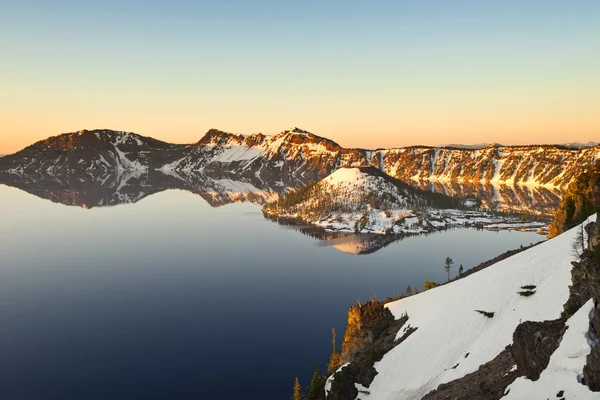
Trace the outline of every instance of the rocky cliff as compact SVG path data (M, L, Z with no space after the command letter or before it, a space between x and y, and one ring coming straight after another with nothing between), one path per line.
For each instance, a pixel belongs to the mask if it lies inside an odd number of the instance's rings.
M319 179L342 167L373 166L392 176L405 181L489 183L554 188L563 188L600 157L600 147L582 148L542 145L520 146L505 146L493 145L479 149L419 146L390 149L369 150L345 148L330 140L297 128L293 128L272 136L260 134L238 135L212 129L195 144L174 145L132 133L107 130L83 131L56 136L36 143L15 154L0 158L0 170L23 174L31 172L70 173L76 171L84 171L91 174L107 170L160 170L166 172L214 171L269 178L285 175L300 178Z

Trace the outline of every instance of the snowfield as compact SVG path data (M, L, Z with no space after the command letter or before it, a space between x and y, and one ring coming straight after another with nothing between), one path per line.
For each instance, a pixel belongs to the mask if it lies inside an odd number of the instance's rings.
M475 371L482 365L494 359L512 340L513 333L520 322L552 320L558 318L568 297L571 280L571 244L577 232L575 228L544 243L499 262L483 270L459 280L386 305L397 319L405 313L409 314L408 325L419 328L402 343L390 351L375 366L378 374L368 389L369 394L359 393L362 400L405 400L420 399L441 384L455 380ZM512 383L509 399L539 399L554 398L559 390L566 390L566 398L597 399L599 395L590 391L577 380L590 349L585 336L589 322L590 303L568 320L569 327L559 348L552 356L549 366L535 383L522 378ZM525 285L536 285L536 293L529 297L523 297L516 293ZM488 318L474 311L481 310L495 313L494 318ZM397 337L404 333L402 328ZM594 215L588 221L596 220Z

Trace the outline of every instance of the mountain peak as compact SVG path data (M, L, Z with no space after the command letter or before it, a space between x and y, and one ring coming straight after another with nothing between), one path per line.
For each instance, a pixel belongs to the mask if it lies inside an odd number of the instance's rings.
M304 134L309 134L311 133L298 127L294 127L296 126L290 128L283 132L295 133Z
M383 172L378 169L374 167L344 167L338 169L331 174L325 178L330 184L345 183L351 183L362 182L365 178L370 177L380 177L385 178L386 176Z

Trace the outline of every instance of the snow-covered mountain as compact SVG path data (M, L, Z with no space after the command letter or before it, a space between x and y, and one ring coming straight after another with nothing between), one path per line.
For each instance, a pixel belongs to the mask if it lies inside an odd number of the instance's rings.
M285 195L276 201L268 204L263 209L263 213L270 217L295 219L334 231L385 233L399 227L401 222L407 218L416 218L411 210L426 199L417 196L415 191L407 185L386 175L372 167L358 167L356 168L341 168L322 180Z
M314 225L329 231L344 232L389 234L413 234L429 232L453 226L491 225L495 228L500 227L499 223L517 223L479 211L459 210L454 208L466 205L458 200L436 193L419 190L387 175L375 167L355 167L353 168L341 168L319 182L288 193L263 207L263 214L269 218L293 220ZM544 223L528 226L532 229L544 227Z
M358 309L377 310L378 303L358 305L351 309L348 321L353 324L344 341L342 359L345 363L329 378L325 387L331 398L371 400L464 399L598 399L600 387L600 347L597 336L600 332L600 309L593 299L600 300L597 281L600 276L600 269L594 255L598 253L598 226L591 224L587 256L575 264L572 245L583 228L578 227L463 278L409 297L387 303L384 307L391 312L395 321L379 327L379 338L368 339L366 326L362 326ZM353 346L352 340L370 344L362 349ZM581 226L597 220L595 214Z
M579 142L573 142L565 144L563 145L570 148L580 149L583 148L588 148L598 146L600 143L590 141L585 143Z
M56 173L71 173L75 171L85 171L91 174L106 170L159 170L165 172L219 171L248 176L258 176L266 179L284 175L305 179L320 179L342 167L374 166L394 177L407 181L458 182L474 182L563 188L577 175L600 157L600 147L579 148L545 145L519 146L491 146L473 149L417 146L391 149L369 150L344 148L332 141L296 127L271 136L261 134L241 135L211 130L195 144L183 145L170 144L132 133L105 130L83 131L56 136L36 143L17 153L0 159L0 170L21 173L32 171Z

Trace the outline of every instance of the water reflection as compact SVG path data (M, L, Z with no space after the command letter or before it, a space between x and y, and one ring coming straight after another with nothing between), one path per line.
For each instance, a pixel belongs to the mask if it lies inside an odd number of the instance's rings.
M126 171L117 173L107 173L103 175L81 174L56 175L46 174L14 174L4 173L0 174L0 183L18 188L41 198L66 205L90 208L134 203L150 195L170 189L180 189L199 195L213 207L217 207L232 203L250 202L256 204L263 204L276 199L286 189L298 187L307 183L293 178L265 182L258 178L252 178L223 174L207 174L198 172L187 174L165 174L159 171L153 171L148 173L137 171Z
M143 172L137 171L124 171L120 172L108 172L104 175L82 174L54 175L46 173L20 174L0 173L0 183L15 187L42 198L67 205L89 208L134 203L150 195L169 189L185 190L200 195L213 207L217 207L232 203L248 202L262 205L277 199L282 192L308 184L310 180L282 175L270 180L236 175L198 172L188 173L165 173L158 171ZM413 181L409 183L416 187L461 198L475 198L479 200L482 207L491 210L511 211L550 216L558 205L563 193L560 189L519 185L513 186L488 183L475 183Z
M558 206L564 192L563 190L555 188L549 188L537 186L511 185L488 183L450 182L414 181L410 183L422 189L462 198L476 198L480 200L482 207L492 210L511 212L521 212L533 214L550 216Z

